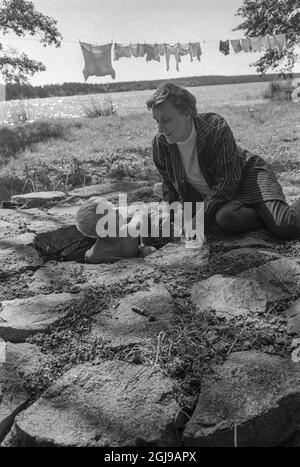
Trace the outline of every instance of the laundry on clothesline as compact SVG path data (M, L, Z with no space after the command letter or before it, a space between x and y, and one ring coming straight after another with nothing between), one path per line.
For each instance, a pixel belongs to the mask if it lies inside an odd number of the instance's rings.
M277 50L280 57L287 48L286 34L279 34L275 35L261 36L250 37L239 39L234 39L225 41L219 40L219 49L224 55L228 55L230 52L229 41L232 48L235 53L244 52L260 52L263 50Z
M224 41L220 40L219 44L219 48L220 52L221 52L225 55L228 55L229 53L229 40Z
M83 53L85 64L83 71L85 82L89 76L100 76L111 75L112 78L115 79L115 71L112 67L111 57L111 53L112 43L103 45L94 45L82 42L79 42Z
M181 56L190 55L191 61L192 62L195 56L199 62L202 54L201 46L199 42L191 42L183 44L179 42L173 45L162 43L142 43L123 45L119 43L115 43L114 48L114 60L116 61L122 58L141 57L145 57L147 63L152 60L159 61L161 56L166 56L166 68L169 72L170 64L170 58L173 54L175 58L176 70L179 71L179 64L181 61Z
M179 64L182 56L190 55L191 63L195 57L199 61L201 60L202 50L199 42L178 43L172 45L165 43L131 43L127 45L123 45L119 43L114 43L114 60L117 61L121 58L141 57L145 57L147 63L154 60L160 62L160 56L166 56L166 68L168 72L170 68L170 58L174 55L176 66L176 70L179 71ZM287 43L286 34L275 34L263 36L247 37L239 39L223 40L219 40L219 51L225 55L230 54L230 47L235 53L246 52L260 52L263 50L277 50L280 58L287 49ZM115 80L115 72L112 66L111 55L112 43L103 45L96 45L80 42L85 62L83 73L86 81L89 76L100 76L111 75Z

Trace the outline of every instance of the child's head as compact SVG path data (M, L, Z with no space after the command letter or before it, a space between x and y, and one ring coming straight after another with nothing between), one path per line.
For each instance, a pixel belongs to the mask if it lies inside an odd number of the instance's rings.
M99 236L96 231L97 223L105 214L110 213L118 214L116 209L112 203L101 197L92 197L82 205L78 210L76 214L76 226L79 231L85 236L94 238L98 238ZM100 214L96 213L98 207Z

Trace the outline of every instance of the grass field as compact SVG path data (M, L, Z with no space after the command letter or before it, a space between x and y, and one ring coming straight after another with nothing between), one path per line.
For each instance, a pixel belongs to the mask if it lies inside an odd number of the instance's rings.
M22 191L26 180L31 180L27 187L36 191L49 190L62 190L66 192L75 187L125 178L136 180L148 180L152 183L160 180L151 159L151 141L156 132L156 126L150 112L141 113L122 115L117 114L91 119L86 117L55 119L50 121L20 124L18 127L0 128L0 200L7 199L12 195ZM264 157L274 169L283 185L296 188L300 185L299 177L300 169L300 136L299 103L274 101L266 101L261 104L254 104L250 101L249 105L225 105L214 108L201 102L200 111L215 111L227 119L240 146Z

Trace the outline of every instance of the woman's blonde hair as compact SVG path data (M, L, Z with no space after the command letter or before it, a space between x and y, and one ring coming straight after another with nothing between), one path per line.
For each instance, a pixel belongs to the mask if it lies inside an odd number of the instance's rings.
M196 99L194 95L184 88L175 84L172 82L166 82L158 87L154 94L146 101L146 105L149 111L155 107L167 101L168 101L177 109L179 113L189 115L195 118L197 114Z

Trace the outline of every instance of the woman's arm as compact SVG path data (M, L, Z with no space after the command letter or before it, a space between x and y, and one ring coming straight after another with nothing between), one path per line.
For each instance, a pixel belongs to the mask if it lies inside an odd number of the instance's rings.
M175 189L167 173L163 151L159 147L159 143L158 145L157 137L155 137L152 144L152 153L153 161L157 169L161 175L163 179L162 194L163 201L165 201L171 204L174 201L179 201L179 194Z

